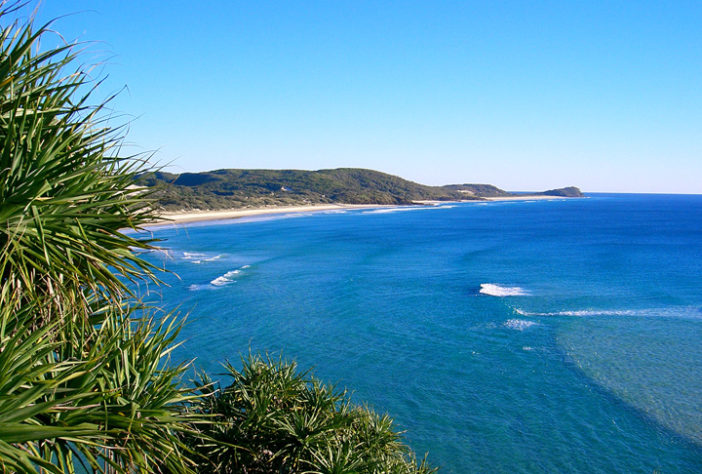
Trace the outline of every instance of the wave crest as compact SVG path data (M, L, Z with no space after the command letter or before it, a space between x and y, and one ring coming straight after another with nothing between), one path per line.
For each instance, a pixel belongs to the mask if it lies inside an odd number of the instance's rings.
M210 281L210 284L216 286L223 286L227 284L232 282L237 275L241 273L241 269L235 269L224 274Z
M700 309L688 306L683 307L663 308L650 308L631 310L613 310L609 309L601 310L592 309L574 310L569 310L549 312L532 312L523 310L519 308L514 308L514 312L522 316L533 317L565 316L576 317L605 316L623 316L656 317L687 318L697 319L700 318Z
M235 281L236 278L241 274L243 270L250 268L250 265L243 265L242 267L229 271L222 275L210 281L210 285L217 287L224 286Z
M488 283L482 283L480 287L479 293L491 296L499 297L514 296L524 296L529 295L527 291L520 287L509 287L501 286L496 284Z

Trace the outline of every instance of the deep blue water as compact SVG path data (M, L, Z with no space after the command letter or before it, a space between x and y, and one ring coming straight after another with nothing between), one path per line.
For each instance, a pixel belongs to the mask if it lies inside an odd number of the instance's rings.
M156 229L167 251L148 256L178 274L164 276L169 286L152 295L170 309L177 306L192 313L175 359L197 358L196 366L220 373L220 362L253 351L281 352L324 380L352 390L354 400L391 415L413 449L447 472L702 472L702 196L628 195L595 195L586 200L450 204L434 208L406 208L289 215Z

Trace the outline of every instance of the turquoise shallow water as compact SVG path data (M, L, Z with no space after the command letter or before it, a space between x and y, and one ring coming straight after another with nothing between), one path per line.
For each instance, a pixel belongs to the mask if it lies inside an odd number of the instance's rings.
M355 400L391 414L415 451L424 453L446 473L481 472L702 472L702 196L596 195L586 200L454 204L431 208L403 208L290 215L157 229L154 234L163 240L164 251L147 256L177 274L165 277L170 286L151 291L151 297L170 309L177 306L192 313L176 359L197 358L197 365L217 374L221 360L234 360L249 350L279 352L314 370L324 380L353 390Z

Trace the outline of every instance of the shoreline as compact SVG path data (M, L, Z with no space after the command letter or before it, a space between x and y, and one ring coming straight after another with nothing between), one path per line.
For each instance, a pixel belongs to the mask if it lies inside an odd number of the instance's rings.
M474 203L485 202L514 201L548 200L575 199L581 199L585 197L560 196L550 195L517 195L513 196L485 197L478 199L451 201L427 200L421 200L413 201L414 204L434 206L437 205L451 203Z
M256 208L235 209L208 211L195 211L167 212L163 213L155 220L145 225L148 227L155 226L174 225L206 221L235 219L265 215L313 212L335 210L362 209L398 207L397 205L367 204L322 204L320 205L292 206L280 206Z
M155 220L145 225L145 227L161 226L173 226L198 222L237 219L267 215L294 213L306 213L335 210L372 209L392 208L415 205L435 206L442 204L461 202L487 202L539 200L574 199L570 197L560 196L537 195L533 196L522 196L488 197L477 200L447 201L416 201L412 204L395 204L391 205L385 204L327 204L296 206L278 206L255 208L233 209L206 211L198 211L164 212Z
M484 197L483 200L492 201L515 201L538 200L543 200L566 199L582 199L582 197L563 196L549 195L517 195L515 196L489 197Z

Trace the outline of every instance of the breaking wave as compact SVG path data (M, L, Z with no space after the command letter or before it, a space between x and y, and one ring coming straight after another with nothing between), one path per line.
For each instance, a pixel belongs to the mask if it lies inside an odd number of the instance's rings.
M424 209L424 207L392 207L388 208L383 208L366 211L363 211L362 214L381 214L397 212L415 211Z
M519 308L514 308L514 312L522 316L533 317L564 316L579 317L602 316L623 316L656 317L689 318L697 319L702 317L702 313L699 308L686 306L674 308L651 308L631 310L599 310L593 309L571 310L548 312L532 312L523 310Z
M210 284L214 286L223 286L234 281L242 272L244 270L250 267L249 265L245 265L237 269L229 271L222 275L210 281Z
M499 297L514 296L525 296L529 294L527 291L520 287L506 287L495 284L489 283L482 283L480 287L479 293L491 296Z
M383 208L366 211L362 212L362 214L381 214L399 212L415 211L435 209L450 209L456 207L452 205L437 205L435 206L403 206Z
M241 267L227 272L215 278L206 284L191 284L188 288L190 291L211 290L222 287L234 282L242 275L244 270L250 268L250 265L245 265Z

